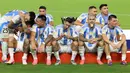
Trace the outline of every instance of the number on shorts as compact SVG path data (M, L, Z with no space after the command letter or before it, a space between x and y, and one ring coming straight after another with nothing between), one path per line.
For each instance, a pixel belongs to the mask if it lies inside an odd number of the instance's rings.
M8 28L3 28L3 33L8 33Z

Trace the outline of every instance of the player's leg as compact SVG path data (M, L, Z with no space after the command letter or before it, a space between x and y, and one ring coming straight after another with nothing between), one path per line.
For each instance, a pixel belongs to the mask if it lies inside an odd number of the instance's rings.
M108 65L110 65L111 67L112 63L112 60L110 54L110 48L108 43L103 43L106 45L104 46L106 57Z
M16 48L17 41L16 40L14 37L14 34L9 34L9 37L8 48L10 59L7 63L8 64L13 64L14 62L14 48Z
M73 41L71 45L72 53L71 59L71 63L74 65L77 65L75 61L75 58L77 54L78 46L78 42L77 41Z
M80 41L78 42L79 44L79 50L78 48L80 56L81 57L80 64L81 65L83 65L85 61L84 52L85 54L84 42Z
M52 41L52 46L54 53L55 56L57 61L56 61L55 65L59 65L61 63L59 55L59 51L60 47L57 41Z
M2 60L4 63L7 62L7 56L8 42L8 33L9 33L8 29L6 25L9 23L5 22L2 22L4 21L0 20L0 37L2 40L1 47L2 45Z
M27 65L27 56L30 50L30 45L29 47L30 43L29 39L26 39L24 40L23 51L22 64L25 65Z
M122 59L121 57L122 61L121 64L124 65L126 65L127 64L126 57L127 48L126 41L122 44L121 50L122 48Z
M3 63L6 63L7 61L7 52L8 46L7 48L8 44L8 38L5 39L3 38L1 43L2 47L2 59Z
M30 50L33 57L33 60L32 64L35 65L38 63L37 53L37 49L36 51L37 48L32 48L32 45L30 43ZM38 47L38 44L35 40L35 43L36 47Z
M97 48L97 63L100 65L104 64L103 63L101 60L101 59L103 53L104 47L104 42L103 41L99 41L97 45L98 45Z
M52 48L52 42L49 42L46 46L47 59L47 60L46 64L49 65L51 65L51 60Z

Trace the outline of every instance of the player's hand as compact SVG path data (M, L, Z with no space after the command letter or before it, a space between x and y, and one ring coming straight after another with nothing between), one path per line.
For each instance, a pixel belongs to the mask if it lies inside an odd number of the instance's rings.
M93 43L92 39L88 39L88 42L92 44L93 44Z
M69 39L71 36L66 33L64 33L65 37Z
M19 13L20 17L24 17L24 13L20 11Z
M93 44L97 42L97 39L96 38L92 38L91 40Z
M44 43L43 45L42 43L38 49L38 52L41 53L42 53L42 52L45 47Z
M112 42L109 44L115 49L117 49L117 46Z
M20 11L19 14L19 15L22 21L23 19L24 21L24 13Z

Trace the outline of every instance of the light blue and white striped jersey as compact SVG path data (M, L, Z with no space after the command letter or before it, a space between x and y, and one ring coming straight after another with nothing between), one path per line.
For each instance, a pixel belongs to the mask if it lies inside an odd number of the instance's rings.
M107 36L107 37L110 41L115 42L117 42L117 35L121 35L124 34L122 30L119 26L116 26L116 27L112 29L111 27L110 29L108 25L105 25L102 29L102 34L108 35Z
M27 37L27 34L24 32L22 32L18 31L17 33L17 37L19 37L15 40L19 41L24 42L24 41Z
M42 28L38 28L37 25L38 24L34 24L32 28L32 31L36 33L35 38L36 41L39 42L44 42L44 41L48 36L49 35L53 35L54 30L53 26L49 25Z
M8 28L7 26L11 20L12 21L14 22L12 23L16 24L12 26L15 27L21 22L21 17L20 19L19 12L27 13L25 11L19 10L13 10L11 11L10 11L3 15L0 20L0 33L3 29L4 28Z
M56 32L55 36L58 37L62 34L66 34L74 37L78 37L78 35L76 31L74 26L70 26L67 30L64 29L64 25L62 24L57 26L56 25L55 34ZM58 41L60 44L66 45L70 45L72 42L72 40L68 39L65 37L62 38L62 39Z
M79 33L84 35L84 38L90 39L93 38L98 38L100 34L101 36L102 34L101 30L100 26L99 26L95 24L94 28L93 29L89 28L89 26L82 27L81 31Z
M51 21L53 21L53 16L50 14L46 14L46 19L47 17L46 22L47 25L50 24ZM36 22L36 18L40 15L38 14L37 14L35 20Z
M12 20L14 22L14 24L16 24L20 22L21 19L20 19L19 12L23 12L23 13L26 13L26 11L23 11L23 10L13 10L6 13L6 14L3 15L2 17L1 20L4 20L2 22L11 21ZM1 21L0 22L1 22Z
M88 13L83 13L76 19L79 21L83 24L85 24L87 21L88 17Z
M103 16L101 13L97 15L97 20L95 20L101 24L106 25L108 24L108 18L111 14L109 12L108 16Z

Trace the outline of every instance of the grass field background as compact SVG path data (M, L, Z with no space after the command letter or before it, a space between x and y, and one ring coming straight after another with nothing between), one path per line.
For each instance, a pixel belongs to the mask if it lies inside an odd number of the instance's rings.
M88 7L92 5L94 5L98 8L98 12L99 12L99 8L100 4L104 3L108 4L110 12L117 15L120 21L122 29L130 29L130 8L129 10L130 4L130 0L0 0L0 13L4 14L5 13L11 10L17 9L21 10L34 11L37 13L38 11L38 7L42 5L44 5L47 7L47 11L48 13L53 15L54 19L55 26L61 23L60 17L65 16L73 16L78 17L81 13L86 12L88 11ZM26 66L24 66L21 64L17 64L10 66L8 66L4 64L0 64L0 73L130 73L130 65L124 66L122 66L118 63L110 67L105 64L106 65L99 66L96 64L86 64L82 66L80 65L76 66L70 65L61 65L57 66L51 65L53 66L47 66L44 64L39 64L35 66L33 66L30 64Z
M88 7L92 5L95 5L98 9L99 12L99 8L100 4L104 3L108 4L109 9L109 13L110 12L117 15L120 21L121 25L122 28L125 29L130 29L130 11L129 6L130 8L130 0L0 0L0 12L3 14L11 10L16 9L22 10L35 11L37 14L39 6L44 5L47 7L47 11L48 13L53 15L54 19L55 25L57 25L61 23L60 17L65 16L73 16L78 17L81 13L86 12L88 11Z
M3 73L130 73L130 65L126 66L123 66L117 63L115 64L113 64L113 66L104 65L100 66L96 64L92 64L78 65L77 66L64 64L65 65L53 66L55 65L47 66L44 64L39 64L35 66L34 66L30 64L26 66L20 64L10 65L9 66L4 64L1 64L0 67L0 72Z

